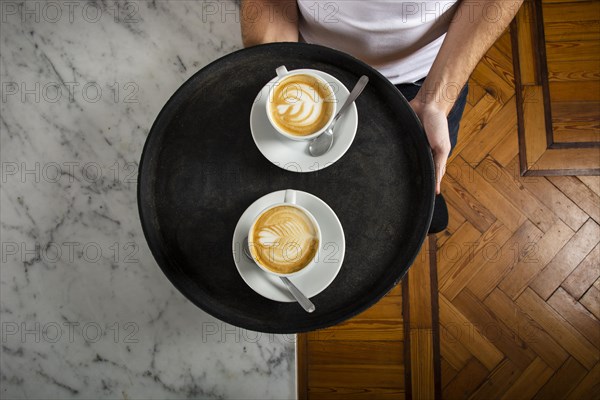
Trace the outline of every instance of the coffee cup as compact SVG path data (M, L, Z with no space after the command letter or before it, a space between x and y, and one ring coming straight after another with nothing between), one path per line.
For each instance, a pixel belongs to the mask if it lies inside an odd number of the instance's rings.
M335 94L330 84L317 74L308 70L296 70L288 71L285 66L281 66L276 69L278 78L272 83L269 89L266 105L266 112L269 120L274 129L288 139L299 141L306 141L314 139L326 130L333 120L337 107L337 102Z
M252 258L259 267L267 273L279 276L291 277L303 274L313 268L318 257L318 253L321 241L321 232L318 222L310 212L296 203L296 191L289 189L285 192L284 202L275 204L263 210L252 222L248 235L248 244Z

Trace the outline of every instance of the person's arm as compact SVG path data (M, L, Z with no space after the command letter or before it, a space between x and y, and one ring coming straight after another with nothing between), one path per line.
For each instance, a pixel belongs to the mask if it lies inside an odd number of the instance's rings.
M450 143L447 118L459 92L466 82L480 60L491 46L501 35L515 15L523 0L483 0L477 2L463 1L459 4L440 50L428 75L415 99L411 100L411 105L423 124L433 154L436 172L436 193L440 193L440 183L444 174L450 149Z
M242 39L244 47L248 47L260 44L274 42L298 42L298 10L296 0L242 0L241 5L241 23Z

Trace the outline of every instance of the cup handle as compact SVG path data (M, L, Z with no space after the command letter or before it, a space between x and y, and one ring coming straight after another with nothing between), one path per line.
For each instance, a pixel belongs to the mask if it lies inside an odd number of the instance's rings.
M282 65L277 68L276 69L276 73L278 77L281 77L288 74L288 71L286 67Z
M291 189L287 189L285 193L285 195L284 202L287 203L296 204L296 191Z

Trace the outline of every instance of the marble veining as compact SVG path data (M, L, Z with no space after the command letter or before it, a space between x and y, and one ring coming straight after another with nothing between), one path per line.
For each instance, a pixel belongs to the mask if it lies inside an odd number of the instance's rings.
M286 399L295 397L295 336L275 335L247 331L224 323L203 312L184 298L161 273L148 248L141 231L136 204L136 185L138 162L148 130L164 103L185 80L209 62L240 48L239 11L233 1L56 1L2 1L0 13L0 74L2 99L0 103L1 165L0 215L1 225L0 313L2 329L0 396L7 399L168 399L191 398L216 399Z

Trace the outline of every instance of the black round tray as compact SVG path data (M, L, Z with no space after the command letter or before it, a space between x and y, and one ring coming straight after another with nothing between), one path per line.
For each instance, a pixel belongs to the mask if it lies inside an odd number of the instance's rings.
M194 304L223 321L252 330L277 333L293 333L312 330L336 324L370 307L394 287L407 271L419 250L429 228L434 200L434 175L432 158L422 127L406 100L391 83L371 67L344 53L320 46L295 43L277 43L240 50L215 61L198 72L180 87L160 112L147 138L140 162L138 185L138 204L143 231L153 255L167 277ZM231 249L232 236L239 217L252 202L270 192L289 188L310 192L323 200L337 213L345 231L346 255L338 276L328 288L312 299L318 309L309 315L298 304L275 302L260 296L245 284L235 266ZM312 173L297 173L283 170L269 162L254 145L249 126L250 110L257 93L274 75L278 65L286 65L288 69L309 68L319 69L334 76L350 89L363 73L371 80L357 102L359 122L355 140L348 152L331 167Z

